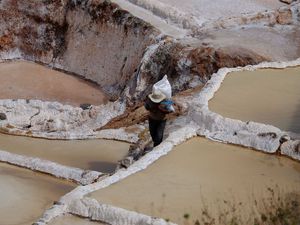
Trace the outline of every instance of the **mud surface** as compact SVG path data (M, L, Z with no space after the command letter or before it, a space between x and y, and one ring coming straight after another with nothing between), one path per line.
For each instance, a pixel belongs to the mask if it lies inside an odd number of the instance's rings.
M0 187L1 191L0 196L1 200L0 205L0 224L11 225L30 225L38 219L42 214L48 208L64 194L72 190L76 186L68 182L59 180L46 175L40 174L27 170L0 163Z
M50 221L49 225L104 225L103 223L92 221L85 219L70 215L65 215L67 216L60 217L55 219L51 222Z
M201 138L195 138L177 147L166 157L165 156L145 170L102 190L92 193L89 197L95 198L101 202L110 204L128 209L163 218L167 218L179 224L185 224L184 214L189 214L190 221L202 218L203 209L207 208L214 213L218 213L218 210L230 210L232 205L238 206L237 215L250 214L252 208L255 208L255 200L258 201L268 197L269 190L275 190L279 192L283 195L294 191L299 192L300 184L300 165L293 161L285 158L264 154L243 148L214 142Z
M44 67L40 65L28 62L10 62L8 63L0 63L0 99L36 99L48 101L56 101L77 106L83 103L87 103L95 105L99 105L107 102L107 99L98 86L71 75L69 75Z
M17 136L13 136L0 134L0 149L9 152L23 155L45 159L65 165L83 169L92 170L109 173L114 172L118 160L122 159L128 152L129 144L121 142L106 140L83 140L65 141L49 140Z
M288 68L283 70L275 69L266 69L249 72L251 71L238 72L229 74L225 79L221 87L217 92L214 97L209 103L209 108L213 111L218 113L226 117L243 120L244 121L252 121L259 122L276 126L284 130L300 133L300 91L299 87L300 79L300 67Z

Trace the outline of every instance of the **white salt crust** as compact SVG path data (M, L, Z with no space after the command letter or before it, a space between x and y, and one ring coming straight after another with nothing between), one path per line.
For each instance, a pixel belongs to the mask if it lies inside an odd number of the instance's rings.
M213 98L214 94L220 87L227 74L231 72L240 71L251 71L263 68L283 68L296 66L300 66L300 58L296 60L288 62L266 62L258 64L258 65L234 68L222 68L217 73L213 74L211 79L207 83L203 89L197 94L193 96L193 100L191 101L189 113L188 117L199 125L198 134L214 140L240 145L253 148L267 152L273 153L279 150L280 144L279 139L284 135L288 135L290 132L283 131L271 125L267 125L253 122L245 122L238 120L226 118L209 110L208 101ZM299 159L299 152L284 151L283 153L295 159Z
M38 158L25 156L11 153L4 151L0 150L0 161L26 168L31 170L49 174L59 178L75 181L77 183L82 185L86 185L96 181L96 180L104 175L103 173L94 171L84 170L77 168L65 166L60 164Z

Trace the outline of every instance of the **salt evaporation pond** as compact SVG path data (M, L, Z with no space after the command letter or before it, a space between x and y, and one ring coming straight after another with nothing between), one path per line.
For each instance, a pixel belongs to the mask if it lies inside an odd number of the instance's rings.
M91 221L87 219L82 218L75 216L70 215L66 215L66 216L56 218L48 224L51 225L104 225L103 223L99 222Z
M255 200L259 201L269 197L270 189L280 193L281 197L294 192L300 193L300 164L292 160L285 158L253 151L248 149L231 145L218 143L202 138L194 138L178 146L166 156L161 158L146 169L104 189L92 193L87 197L96 198L99 202L109 204L130 210L134 210L145 214L162 218L168 219L179 224L185 224L184 214L190 215L190 221L198 219L202 216L203 209L207 206L209 211L218 215L218 210L227 210L231 204L236 204L238 215L244 215L251 212Z
M70 141L54 140L50 140L17 136L15 136L0 134L0 149L6 151L17 154L44 159L59 163L65 165L83 169L92 170L109 173L114 172L118 161L127 155L129 147L129 143L107 140L74 140Z
M75 188L75 185L69 182L53 178L53 177L34 172L5 164L0 163L0 205L0 224L5 225L30 225L38 219L42 215L45 210L53 205L53 202L59 200L61 196Z
M286 131L291 131L295 133L300 133L300 67L294 67L296 68L276 69L262 69L254 71L250 71L234 72L227 75L219 90L218 90L213 98L209 103L209 109L223 116L244 121L253 121L273 125Z
M100 89L96 85L74 76L50 69L38 64L22 61L18 62L12 62L0 63L0 99L36 99L48 101L56 101L73 105L78 106L83 103L87 103L95 105L100 105L107 101L106 97Z

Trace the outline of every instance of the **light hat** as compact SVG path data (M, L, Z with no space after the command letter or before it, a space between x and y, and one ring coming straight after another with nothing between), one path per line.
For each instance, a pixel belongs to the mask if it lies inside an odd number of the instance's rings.
M155 103L159 103L165 99L166 97L166 95L165 95L159 91L154 88L153 87L152 93L147 96L152 100L150 101L153 101Z

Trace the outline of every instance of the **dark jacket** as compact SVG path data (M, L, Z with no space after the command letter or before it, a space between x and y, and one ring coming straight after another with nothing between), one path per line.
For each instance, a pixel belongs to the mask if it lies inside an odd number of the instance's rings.
M156 103L152 102L150 98L148 96L147 98L144 105L146 109L150 112L149 117L154 120L165 120L167 114L174 112L173 104L175 103L171 100L163 100L162 102L158 103Z

